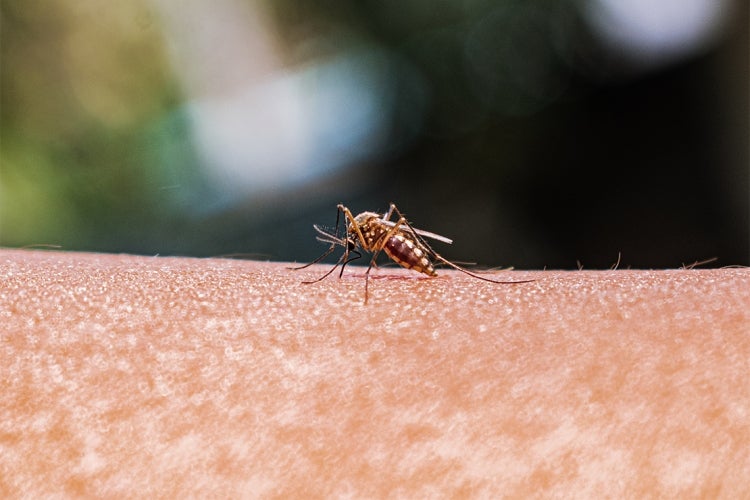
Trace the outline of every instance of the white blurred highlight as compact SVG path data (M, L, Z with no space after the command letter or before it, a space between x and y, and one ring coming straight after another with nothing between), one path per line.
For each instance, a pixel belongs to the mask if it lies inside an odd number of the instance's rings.
M383 109L382 102L387 99L377 64L367 65L362 61L373 59L364 55L358 57L351 54L295 73L279 73L271 80L250 86L234 95L194 100L190 107L194 136L205 163L216 182L225 190L248 193L290 187L357 162L377 153L388 126L388 109Z
M337 56L296 69L285 68L274 41L275 30L257 2L246 3L233 0L174 2L170 0L154 0L164 18L176 72L180 75L186 92L194 140L208 174L218 188L228 196L241 197L255 193L282 190L361 161L379 153L390 122L388 60L382 53L372 49L345 49Z
M656 65L684 57L700 50L714 40L727 20L731 5L730 0L591 0L586 3L584 14L597 34L606 44L627 56L635 63L642 66Z

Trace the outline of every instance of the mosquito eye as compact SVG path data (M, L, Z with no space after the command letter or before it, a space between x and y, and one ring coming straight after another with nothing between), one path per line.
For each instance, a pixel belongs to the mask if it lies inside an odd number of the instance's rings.
M351 251L355 249L356 245L354 241L351 239L347 239L347 250Z

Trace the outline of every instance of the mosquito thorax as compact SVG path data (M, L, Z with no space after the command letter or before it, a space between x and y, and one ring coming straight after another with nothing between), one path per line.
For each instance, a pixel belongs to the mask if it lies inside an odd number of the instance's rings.
M359 225L369 222L372 219L380 219L381 215L377 213L373 212L362 212L355 217L355 222Z
M378 243L381 239L388 231L389 227L385 225L379 214L372 212L362 212L353 218L354 222L349 228L349 236L359 240L359 234L361 234L363 239L361 242L362 247L367 251L371 251L375 250Z

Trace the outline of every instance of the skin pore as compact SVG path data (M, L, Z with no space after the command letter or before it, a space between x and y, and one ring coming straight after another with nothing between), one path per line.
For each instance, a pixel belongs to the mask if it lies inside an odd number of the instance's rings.
M533 495L573 497L741 497L750 491L750 273L747 269L497 272L493 279L537 281L509 286L479 280L452 270L439 270L436 278L389 266L371 271L368 304L364 305L364 268L349 266L343 275L307 285L329 269L318 265L292 273L281 263L53 252L0 249L0 497L72 496L225 497L527 497Z

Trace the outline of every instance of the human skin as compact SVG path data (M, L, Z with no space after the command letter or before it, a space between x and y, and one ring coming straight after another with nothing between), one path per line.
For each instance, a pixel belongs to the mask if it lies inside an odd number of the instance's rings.
M637 271L501 272L491 276L506 280L535 279L532 283L505 285L483 282L452 270L433 278L390 267L373 270L368 305L364 305L364 268L348 267L342 279L332 276L316 284L300 284L325 273L325 265L291 272L282 263L54 252L0 249L0 497L135 497L352 497L356 498L529 497L746 497L750 492L750 272L746 269Z

